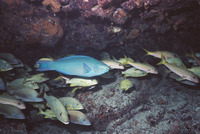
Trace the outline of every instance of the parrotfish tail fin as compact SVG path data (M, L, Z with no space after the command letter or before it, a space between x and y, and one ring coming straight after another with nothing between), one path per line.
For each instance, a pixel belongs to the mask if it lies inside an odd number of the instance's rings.
M53 62L54 63L52 60L40 60L36 62L35 67L39 69L35 69L38 71L43 71L54 70Z
M147 50L144 48L143 48L146 53L146 55L149 55L151 52Z
M157 62L157 65L165 64L166 62L166 61L162 53L161 54L161 60L158 64Z

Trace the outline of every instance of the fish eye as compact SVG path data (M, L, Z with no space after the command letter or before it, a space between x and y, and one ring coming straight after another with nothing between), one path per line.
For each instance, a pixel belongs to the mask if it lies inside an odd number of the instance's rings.
M21 105L21 103L19 102L16 104Z
M78 104L79 103L75 104L78 105Z
M62 113L60 113L60 116L62 116Z

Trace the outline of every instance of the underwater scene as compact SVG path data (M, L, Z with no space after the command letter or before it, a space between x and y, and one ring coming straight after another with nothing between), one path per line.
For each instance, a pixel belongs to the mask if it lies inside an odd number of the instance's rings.
M0 24L0 134L200 134L200 11L200 0L1 0L0 13L1 17Z

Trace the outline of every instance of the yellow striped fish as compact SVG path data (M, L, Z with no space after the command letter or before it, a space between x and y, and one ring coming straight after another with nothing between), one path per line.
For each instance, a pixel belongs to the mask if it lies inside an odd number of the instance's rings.
M174 57L178 57L178 55L174 53L166 51L159 51L151 52L143 48L147 53L146 55L150 55L158 58L161 58L161 55L162 53L165 58L166 59Z
M162 58L161 62L160 62L156 65L160 65L163 64L173 72L182 78L186 80L193 81L191 82L199 83L198 77L193 73L186 68L184 67L174 65L166 62L166 61L163 55L161 55L161 60Z
M158 73L157 69L153 66L147 63L143 63L131 61L128 60L126 56L127 61L127 65L128 64L136 68L137 69L141 70L145 72L154 74L158 74Z

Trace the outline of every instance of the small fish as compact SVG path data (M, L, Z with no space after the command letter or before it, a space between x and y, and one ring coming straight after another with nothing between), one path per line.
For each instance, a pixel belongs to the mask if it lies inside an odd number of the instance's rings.
M150 55L158 58L161 58L161 53L165 58L166 59L174 57L172 58L177 57L178 57L178 55L174 53L166 51L159 51L151 52L143 48L147 53L146 55Z
M189 69L188 70L192 72L199 77L200 77L200 67L193 67Z
M9 94L13 95L15 98L20 99L25 102L42 102L43 100L43 98L38 98L38 92L37 92L33 89L26 88L22 88L22 89L15 90L11 90L11 92L9 89Z
M182 78L196 83L199 83L198 77L193 73L187 69L188 68L178 66L171 64L167 63L164 57L163 56L162 54L161 62L160 62L156 65L160 65L163 64L173 72Z
M134 62L130 61L127 59L127 64L128 64L136 68L137 69L141 70L145 72L154 74L158 74L158 73L157 69L153 66L147 63Z
M2 59L0 59L0 72L12 70L14 68L10 65L12 64L10 64L6 61Z
M39 110L38 114L41 114L46 116L43 118L49 118L53 120L57 117L56 116L50 109L46 109L44 112L40 107Z
M54 61L50 60L44 60L44 59L37 61L35 67L39 68L36 70L39 71L45 71L54 70L61 73L68 75L73 75L85 77L91 77L100 75L105 73L109 71L109 67L105 64L93 58L88 56L76 55L74 56L70 56L59 59Z
M126 91L132 87L133 87L133 85L131 81L128 79L126 79L120 82L120 90L125 90Z
M44 73L40 73L40 74L33 75L29 78L26 78L26 81L32 81L37 83L41 83L50 79L44 76L45 74Z
M24 103L22 101L15 98L6 93L2 93L4 94L0 94L0 104L7 104L12 105L19 108L20 109L26 109L26 107Z
M91 125L90 121L88 119L85 114L79 111L70 110L68 111L70 118L70 122L75 124L84 125L88 126Z
M15 79L14 81L7 83L8 89L17 90L23 88L38 89L39 89L39 85L33 81L28 81L24 78L17 78L19 79Z
M69 79L65 77L62 76L62 78L66 80L66 84L70 84L70 87L76 87L74 86L83 87L87 87L92 86L98 84L98 81L95 79L90 79L76 78Z
M62 97L58 99L60 100L59 101L68 109L66 110L81 110L85 108L83 106L80 102L80 101L74 98L70 97Z
M133 67L126 70L127 71L122 71L122 75L123 73L125 77L142 77L147 75L148 73L137 69Z
M167 62L171 64L173 64L177 66L179 66L186 67L180 58L176 57L173 57L166 59Z
M4 81L3 82L2 78L0 78L0 90L6 90L6 87Z
M190 54L186 54L186 56L193 58L200 67L200 59L196 57L196 56L192 49L191 48L191 53Z
M15 56L9 53L0 53L0 59L2 59L6 61L12 65L14 64L15 65L19 64L20 62Z
M25 118L24 114L20 111L21 110L16 107L11 105L0 104L0 114L4 115L4 118L19 119L25 119Z
M124 67L121 63L111 59L103 59L105 60L100 60L111 68L109 69L124 69Z
M47 96L45 93L44 97L46 100L49 106L52 111L56 116L58 120L65 124L69 124L69 121L68 114L64 106L63 105L56 97L52 96Z

